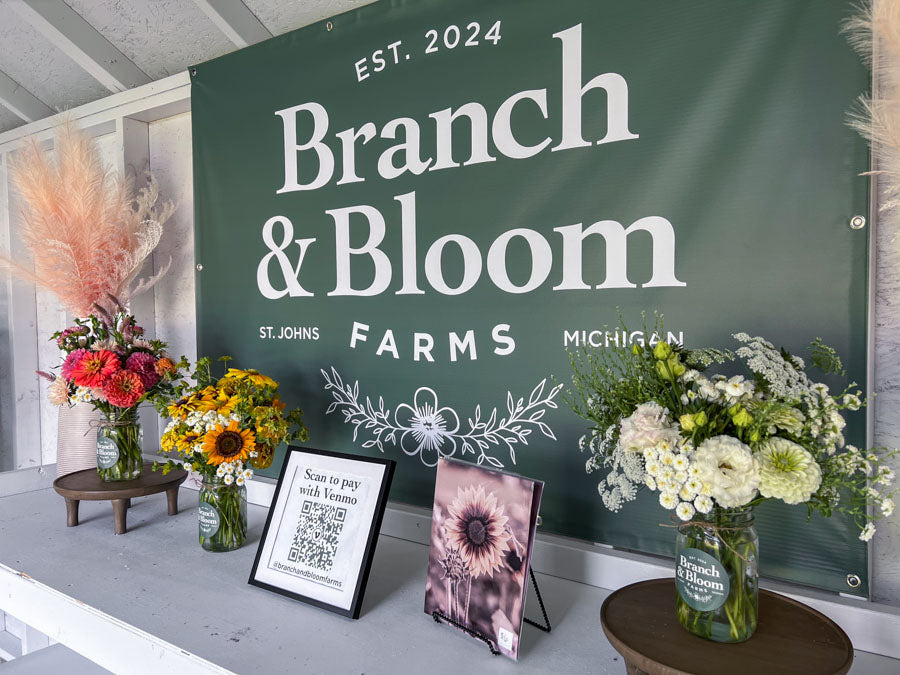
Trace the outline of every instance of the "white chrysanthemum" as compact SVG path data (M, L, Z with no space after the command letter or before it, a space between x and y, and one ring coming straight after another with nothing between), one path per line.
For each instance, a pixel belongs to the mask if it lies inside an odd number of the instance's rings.
M675 471L674 480L682 484L686 482L689 478L687 471L680 470L682 471Z
M675 484L664 479L658 479L657 482L657 491L662 492L674 493L678 491Z
M658 458L658 454L655 448L645 448L643 451L643 456L646 461L656 461Z
M699 476L699 469L693 462L688 470L688 473L689 477L694 478L698 478Z
M657 484L654 478L650 475L646 475L644 479L644 484L651 490L657 490Z
M691 491L685 483L680 489L678 493L679 498L683 501L692 501L696 493Z
M821 483L821 470L813 455L796 443L780 437L771 437L761 443L755 456L758 460L760 473L759 490L762 496L780 499L788 504L797 504L806 502L818 489Z
M688 490L694 495L698 494L702 488L702 484L699 479L695 478L690 478L685 484L685 488Z
M678 504L676 511L676 515L683 521L688 521L692 519L695 513L694 507L690 502L685 501Z
M659 503L665 508L671 510L676 508L679 502L678 496L676 494L669 492L662 492L659 497Z
M660 468L659 474L664 480L671 481L675 480L675 470L671 467L665 466Z
M234 476L230 474L226 474L223 479L225 485L230 485L235 481Z
M659 463L655 461L650 461L646 463L645 469L647 473L651 476L655 477L660 473L661 467Z
M701 494L695 498L693 503L697 511L697 512L705 514L710 512L713 507L713 501L709 496Z
M622 420L620 427L619 442L620 447L627 451L634 452L642 452L645 448L656 447L661 441L666 440L674 446L678 441L679 437L677 429L669 419L669 410L652 401L638 406L632 415Z
M869 522L862 531L859 536L860 541L868 542L872 538L875 533L876 529L873 523Z
M690 462L689 458L681 454L677 454L673 459L672 466L678 471L685 471L689 468Z
M675 454L670 450L665 450L659 453L659 462L663 465L669 467L673 466L676 458Z
M698 448L693 457L693 464L699 468L699 477L705 487L709 488L711 495L720 506L727 508L742 506L748 503L756 494L759 483L759 471L758 464L749 447L736 438L730 436L720 435L706 440Z

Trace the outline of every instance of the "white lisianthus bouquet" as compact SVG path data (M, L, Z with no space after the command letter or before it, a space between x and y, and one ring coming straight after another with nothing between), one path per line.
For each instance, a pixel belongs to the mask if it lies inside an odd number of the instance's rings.
M810 512L851 514L861 529L860 539L867 542L875 532L873 521L894 512L893 471L883 462L897 453L883 449L863 451L844 442L844 410L858 410L867 403L853 384L834 396L826 385L809 378L804 360L776 348L763 338L738 333L733 336L741 345L733 352L710 349L691 350L664 342L581 351L572 354L573 386L566 398L574 411L591 422L591 431L581 439L581 448L590 451L586 471L604 470L598 489L605 506L615 512L645 488L659 492L660 505L675 512L680 521L703 521L713 511L756 505L770 498L808 506ZM845 374L836 353L817 339L811 344L812 364L827 374ZM709 366L737 360L744 364L749 374L729 377L705 372ZM663 334L660 328L643 334Z

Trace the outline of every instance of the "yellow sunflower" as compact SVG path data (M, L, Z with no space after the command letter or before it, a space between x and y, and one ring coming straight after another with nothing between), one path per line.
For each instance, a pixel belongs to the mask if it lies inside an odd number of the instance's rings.
M219 425L213 430L206 433L203 439L202 452L207 455L207 464L219 465L225 462L231 462L239 459L243 461L247 461L250 451L255 449L255 436L251 430L240 430L236 421L232 420L226 429Z
M252 369L243 370L230 368L227 372L224 379L230 378L240 380L248 380L254 385L262 387L270 387L274 389L278 387L278 383L271 378L260 373L256 370Z
M217 413L226 417L230 416L241 401L241 397L236 395L229 395L225 392L220 392L216 399Z
M195 410L195 402L193 401L193 397L184 397L169 405L167 408L168 416L174 419L185 419L189 414Z

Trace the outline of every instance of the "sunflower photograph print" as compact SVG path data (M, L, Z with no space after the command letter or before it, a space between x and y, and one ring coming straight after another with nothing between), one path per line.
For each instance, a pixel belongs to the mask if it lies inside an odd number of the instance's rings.
M504 655L517 660L532 546L543 483L454 460L440 459L438 463L426 589L425 612L431 616L436 611L446 618L489 638Z

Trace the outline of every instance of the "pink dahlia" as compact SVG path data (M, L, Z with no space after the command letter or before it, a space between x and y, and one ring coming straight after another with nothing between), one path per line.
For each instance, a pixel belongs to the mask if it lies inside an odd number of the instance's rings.
M117 407L126 408L134 406L146 391L139 376L130 370L119 370L110 377L102 389L109 403Z
M156 371L156 359L150 354L146 352L133 352L127 359L125 365L126 369L136 373L140 379L145 389L149 390L152 387L160 380L160 376Z
M61 374L62 378L68 381L74 377L74 371L78 364L85 355L89 353L89 350L83 348L79 348L69 353L66 357L61 368Z
M94 352L89 352L82 357L74 368L72 374L76 385L94 388L99 387L104 387L108 379L115 373L121 369L121 364L119 358L114 352L107 350L102 350Z

